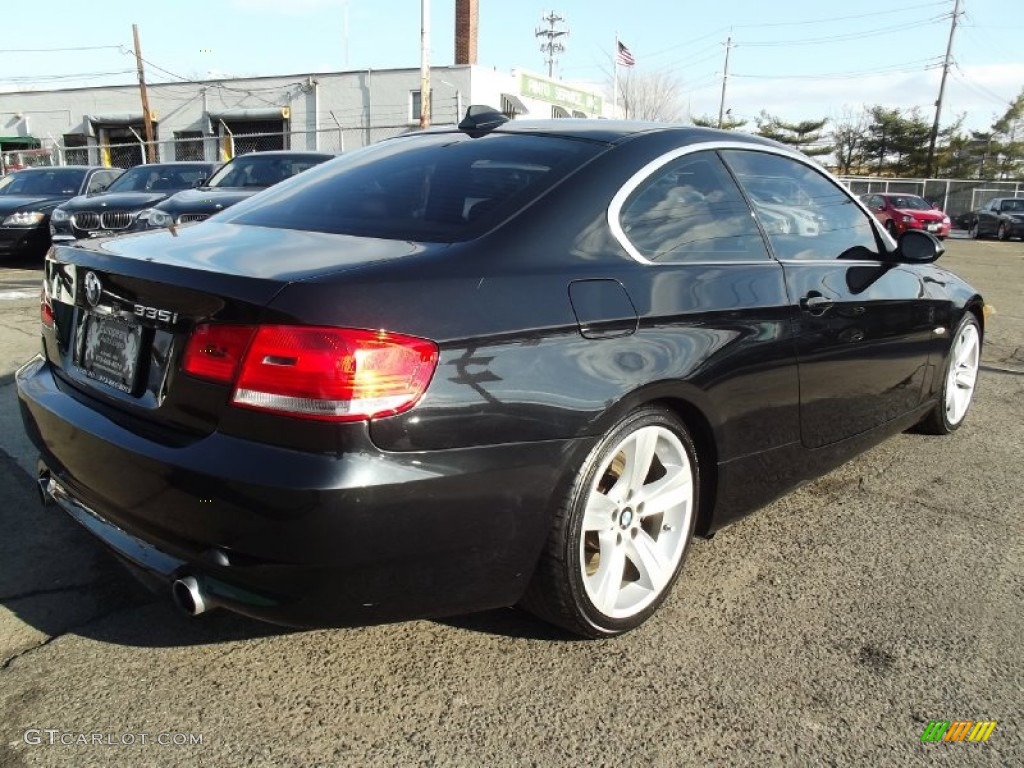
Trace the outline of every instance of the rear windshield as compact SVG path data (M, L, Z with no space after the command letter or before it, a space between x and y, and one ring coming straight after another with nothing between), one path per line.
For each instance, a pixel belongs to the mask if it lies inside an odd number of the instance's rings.
M495 134L475 139L455 133L421 135L384 142L346 155L240 205L220 219L243 224L412 241L452 242L470 239L520 209L602 150L601 144L549 136L518 134Z

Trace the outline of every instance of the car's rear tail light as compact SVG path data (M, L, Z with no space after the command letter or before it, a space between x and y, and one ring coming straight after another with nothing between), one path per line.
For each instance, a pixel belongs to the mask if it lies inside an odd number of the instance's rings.
M399 413L412 407L425 391L437 364L438 350L434 342L382 331L279 325L258 326L221 324L198 324L187 342L182 364L183 372L204 379L234 386L231 402L238 406L330 421L354 421Z
M437 364L438 350L434 342L386 332L320 327L271 325L259 327L242 365L231 401L237 405L309 418L336 421L353 421L394 414L410 409L425 391Z
M233 382L246 350L256 330L256 326L221 324L200 324L193 331L188 341L183 359L182 367L185 372L197 377L225 384L229 384Z
M42 327L49 329L54 329L54 317L51 297L45 279L41 287L40 302L40 312Z

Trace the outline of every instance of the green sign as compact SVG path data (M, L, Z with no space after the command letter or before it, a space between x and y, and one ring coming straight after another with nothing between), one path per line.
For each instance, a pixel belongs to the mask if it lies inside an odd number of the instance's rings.
M594 93L571 87L559 82L526 74L521 74L520 90L523 96L583 112L590 116L599 116L602 111L602 98Z

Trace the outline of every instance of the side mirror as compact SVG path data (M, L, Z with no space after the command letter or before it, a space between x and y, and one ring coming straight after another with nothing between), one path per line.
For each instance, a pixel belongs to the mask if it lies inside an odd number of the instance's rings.
M197 188L202 187L209 179L205 177L200 177L193 182L192 187Z
M906 230L898 239L897 255L900 260L909 263L931 263L937 260L944 252L944 247L938 239L929 233L918 230Z

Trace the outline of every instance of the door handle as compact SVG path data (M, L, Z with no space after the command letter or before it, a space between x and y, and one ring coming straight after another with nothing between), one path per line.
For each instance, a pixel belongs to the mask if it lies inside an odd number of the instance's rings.
M834 305L834 301L817 292L812 292L800 300L800 306L803 311L813 314L822 314Z

